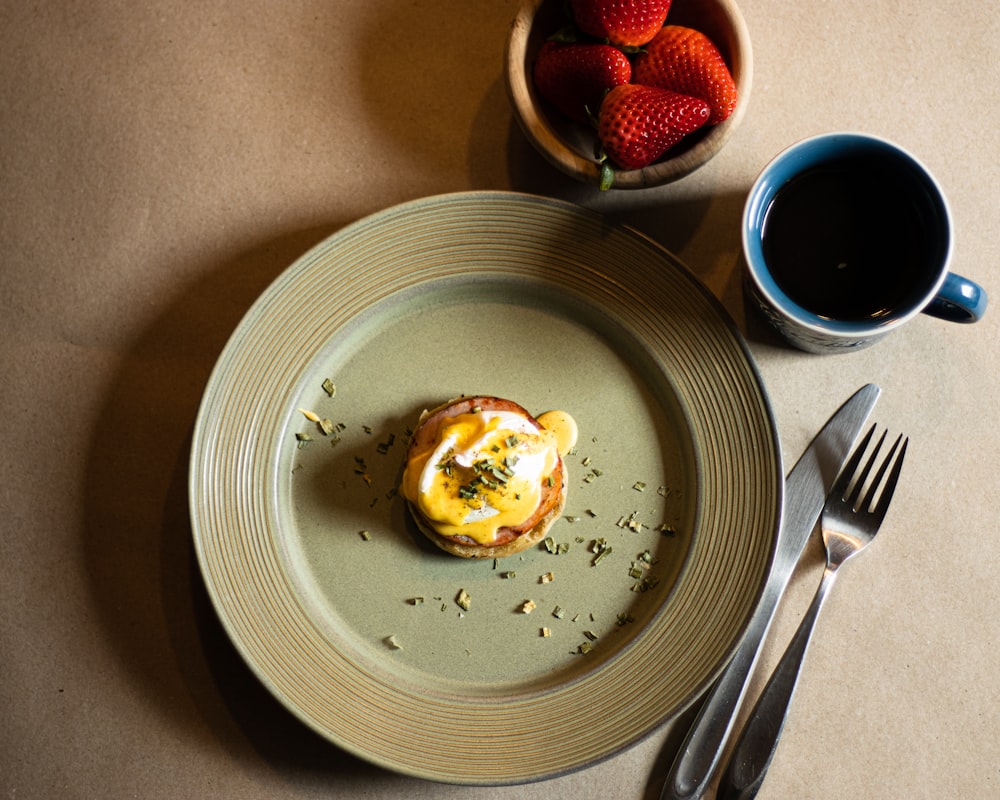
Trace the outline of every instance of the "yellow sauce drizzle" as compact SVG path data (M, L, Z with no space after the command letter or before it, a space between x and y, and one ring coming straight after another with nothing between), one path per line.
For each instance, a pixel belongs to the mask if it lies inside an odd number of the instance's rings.
M559 456L571 448L577 436L576 424L566 412L548 412L539 419L540 430L514 430L511 425L504 425L504 415L485 412L459 414L442 420L432 443L423 451L412 453L404 470L401 491L434 524L437 531L446 536L464 535L483 545L492 544L499 528L520 525L534 513L540 503L543 483L555 468Z

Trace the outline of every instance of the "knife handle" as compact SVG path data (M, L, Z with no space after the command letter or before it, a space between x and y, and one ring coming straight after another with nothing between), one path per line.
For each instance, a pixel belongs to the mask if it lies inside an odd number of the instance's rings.
M702 797L720 761L735 720L737 710L746 692L750 675L757 660L762 642L768 630L781 594L781 585L772 580L767 585L742 639L729 663L709 693L673 763L660 795L660 800L697 800Z

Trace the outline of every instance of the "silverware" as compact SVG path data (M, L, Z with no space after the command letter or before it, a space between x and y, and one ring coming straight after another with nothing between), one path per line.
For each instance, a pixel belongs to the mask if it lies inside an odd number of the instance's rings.
M709 693L673 763L660 796L660 800L697 800L702 797L719 763L766 634L779 601L818 518L829 488L862 429L880 393L879 386L868 384L857 391L831 418L805 451L785 481L783 515L770 574L744 635L732 658Z
M749 800L757 795L778 743L813 629L827 594L834 584L840 566L872 542L883 521L899 477L908 441L899 435L874 477L869 479L887 434L882 434L859 475L858 468L875 431L873 426L837 480L822 513L821 527L827 555L826 568L814 599L757 703L735 747L720 787L719 797L725 800Z

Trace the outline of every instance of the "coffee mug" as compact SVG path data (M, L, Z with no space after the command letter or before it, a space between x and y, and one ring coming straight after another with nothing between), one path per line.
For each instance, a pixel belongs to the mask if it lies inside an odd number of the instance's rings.
M980 285L949 271L952 246L952 226L947 200L934 178L916 158L894 143L869 135L845 132L820 135L796 143L776 156L758 175L745 204L742 221L742 238L747 292L775 328L794 346L813 353L839 352L868 346L922 312L954 322L974 322L983 317L988 295Z

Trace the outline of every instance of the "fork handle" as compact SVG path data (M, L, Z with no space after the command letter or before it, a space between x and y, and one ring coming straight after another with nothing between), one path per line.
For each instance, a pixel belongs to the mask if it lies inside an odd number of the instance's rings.
M757 795L778 744L813 630L827 593L834 583L837 574L836 569L828 566L810 606L753 709L732 753L719 787L718 797L722 800L751 800Z

